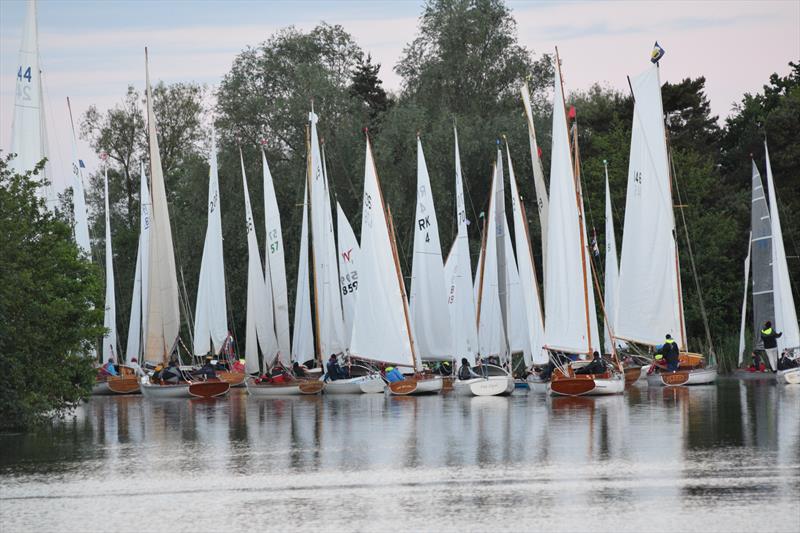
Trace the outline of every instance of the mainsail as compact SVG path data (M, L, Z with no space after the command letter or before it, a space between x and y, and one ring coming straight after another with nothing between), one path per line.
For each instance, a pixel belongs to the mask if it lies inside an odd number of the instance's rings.
M608 169L606 161L604 161L606 202L605 207L605 239L606 243L605 252L604 301L605 324L604 333L604 349L606 354L615 353L615 340L612 336L615 331L614 320L616 313L618 294L619 272L616 241L613 218L613 213L608 175ZM622 344L621 339L617 344Z
M83 253L91 260L92 255L91 250L91 245L88 226L88 219L85 198L85 193L82 174L83 162L78 156L76 136L69 98L67 98L67 103L69 112L72 135L71 139L72 143L73 203L74 234L76 242Z
M11 137L10 153L18 155L10 162L11 169L20 174L30 171L43 159L48 157L48 153L40 62L38 44L37 6L35 0L29 0L19 53ZM46 201L49 209L54 209L57 199L50 184L40 188L40 194ZM50 165L48 162L39 174L40 179L50 179Z
M197 295L194 326L194 355L201 356L210 352L219 353L228 335L223 246L216 146L216 134L212 128L209 179L207 229L203 251Z
M407 302L392 244L393 238L389 231L383 200L373 159L370 143L367 138L366 149L362 220L361 249L361 264L359 272L361 297L357 300L350 348L352 356L402 366L413 366L418 368L419 361L415 356L407 313Z
M751 233L750 253L752 268L752 308L754 349L763 349L763 342L760 333L765 321L774 321L775 315L773 284L772 229L769 208L760 173L754 161L752 161Z
M548 252L545 273L545 345L550 350L589 355L600 347L598 334L593 285L590 270L590 261L584 221L583 204L575 177L568 135L560 69L557 65L554 86L554 92L551 169L550 176L550 209L548 223Z
M273 181L264 150L261 150L262 157L265 218L267 238L266 243L265 281L269 286L272 296L276 334L281 363L287 365L290 361L290 341L288 295L285 267L285 258L280 217Z
M141 350L142 332L146 330L145 315L142 310L148 310L148 294L147 289L149 282L149 245L151 222L150 212L151 203L143 161L140 167L140 230L130 316L129 323L126 353L126 361L130 362L132 358L141 358Z
M765 149L766 167L772 234L772 269L774 289L774 301L775 313L774 326L778 331L782 332L782 336L777 339L779 354L786 348L793 349L800 347L800 330L789 277L777 199L767 144L765 140Z
M619 285L614 335L624 339L652 346L663 342L665 334L670 334L678 343L681 350L686 350L686 342L678 262L675 226L659 73L656 64L630 81L635 101L632 131Z
M455 149L455 179L457 230L456 240L445 264L445 279L449 287L447 303L450 314L451 328L453 339L453 355L459 365L461 358L467 358L470 364L474 366L478 350L478 337L476 321L476 313L467 227L467 221L457 132L454 127Z
M294 321L292 344L292 361L302 363L314 359L314 346L313 327L311 311L311 295L309 282L308 231L308 190L307 182L304 189L300 247L298 264L297 285L295 296Z
M179 297L173 243L165 187L158 142L156 122L153 110L153 98L149 75L149 66L147 62L147 50L145 50L146 64L146 96L152 201L152 227L149 242L147 300L147 311L144 319L146 331L145 337L144 360L154 362L161 362L167 360L178 338L180 324Z
M338 263L346 345L349 346L352 333L353 319L358 292L358 270L360 251L360 247L350 224L344 212L337 201Z
M447 304L447 297L438 226L433 199L429 176L420 139L417 136L417 202L414 223L414 241L410 298L410 316L417 354L422 360L452 360L453 341Z
M531 102L527 82L521 87L521 93L524 105L527 121L529 137L529 141L534 178L534 185L537 198L537 205L541 227L543 264L547 264L547 243L549 200L544 178L544 174L535 131Z
M270 304L272 300L266 283L256 236L242 152L240 151L240 157L245 203L245 215L248 251L248 272L245 349L246 369L247 373L263 372L265 367L271 367L274 362L278 349L278 345L273 324L273 308ZM259 345L263 356L263 365L259 363L258 351Z
M111 239L110 218L108 183L107 166L104 170L105 225L105 259L106 287L105 298L104 327L106 330L102 343L102 354L104 363L112 359L117 360L117 341L115 296L112 243Z
M525 318L524 322L530 349L524 352L526 367L536 364L546 364L549 358L543 349L544 343L544 326L537 279L530 242L528 226L513 167L508 145L506 142L506 148L511 188L511 194L517 261L522 298L524 304Z

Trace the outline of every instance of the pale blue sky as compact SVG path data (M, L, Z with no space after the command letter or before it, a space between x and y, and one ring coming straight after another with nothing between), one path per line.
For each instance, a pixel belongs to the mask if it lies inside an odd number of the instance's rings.
M91 103L105 109L120 100L128 84L143 87L143 47L151 48L151 77L168 81L199 81L214 87L229 68L234 57L243 47L259 44L279 28L290 25L308 30L321 21L342 25L383 67L381 74L388 89L399 89L400 79L391 71L406 44L414 38L422 1L273 2L253 1L89 1L39 0L40 53L44 74L54 169L68 169L69 143L65 98L71 96L74 113L79 116ZM800 4L797 0L775 1L721 1L509 2L518 23L520 43L537 52L548 52L559 46L567 91L586 89L595 81L627 91L626 76L644 70L653 41L658 40L668 52L662 63L662 79L669 82L705 74L713 111L724 117L745 92L758 91L773 71L787 72L787 61L800 59ZM0 147L7 148L9 143L18 47L26 7L23 0L0 0ZM95 156L85 153L88 163Z

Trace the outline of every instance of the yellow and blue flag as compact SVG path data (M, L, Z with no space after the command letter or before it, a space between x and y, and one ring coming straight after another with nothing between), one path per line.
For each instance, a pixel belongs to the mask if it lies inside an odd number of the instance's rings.
M651 62L656 63L662 58L666 51L659 45L657 41L656 41L653 49L651 53Z

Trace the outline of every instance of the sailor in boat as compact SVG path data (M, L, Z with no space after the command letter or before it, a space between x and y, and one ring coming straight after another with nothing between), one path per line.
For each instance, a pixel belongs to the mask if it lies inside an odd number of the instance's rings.
M137 377L141 377L145 376L145 373L139 364L137 357L132 357L128 365L134 372Z
M177 363L176 359L172 358L169 362L167 367L156 368L153 376L155 380L160 380L164 383L172 384L176 384L184 380L182 373Z
M304 378L308 377L307 372L308 368L304 365L301 365L299 362L295 361L292 367L292 372L296 378Z
M591 374L602 374L606 372L607 368L605 362L600 355L596 350L593 354L593 360L587 365L575 371L575 374L582 374L586 375Z
M385 369L385 374L384 374L386 381L390 382L390 383L399 381L403 381L405 378L398 368L391 366L386 366Z
M680 353L678 345L672 338L670 334L666 334L664 344L661 345L656 352L656 366L663 368L663 361L666 361L666 370L671 372L678 371ZM658 357L658 355L663 356L663 359Z
M290 372L279 362L267 373L254 381L258 384L267 383L278 384L287 383L295 380Z
M782 353L777 365L778 370L788 370L794 368L800 367L800 360L791 356L789 349L785 349Z
M119 374L117 371L112 355L107 362L99 368L99 376L106 378L110 376L118 376Z
M339 365L336 354L332 354L329 359L327 365L326 381L329 380L334 381L344 379L348 379L349 373Z
M453 372L452 362L448 361L444 361L439 364L438 369L438 373L443 376L451 376Z
M232 370L235 372L241 373L245 373L246 370L245 359L238 359L232 366Z
M469 362L466 358L462 358L460 367L458 373L458 379L463 380L467 380L479 377L477 373L474 372L470 366Z
M778 351L776 339L782 336L782 332L778 332L773 329L771 321L766 321L762 330L761 331L761 336L766 354L768 363L772 372L776 372L777 370Z
M762 361L758 353L755 350L751 352L752 362L751 366L746 369L750 372L766 372L767 370L765 365Z
M212 359L212 356L208 355L210 356L206 356L206 361L204 365L198 369L191 372L192 376L197 377L202 377L207 380L210 379L217 379L216 370L217 360Z

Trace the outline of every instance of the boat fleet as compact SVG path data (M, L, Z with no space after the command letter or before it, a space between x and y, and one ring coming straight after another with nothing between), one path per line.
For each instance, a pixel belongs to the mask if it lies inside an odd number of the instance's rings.
M321 119L311 108L307 122L306 167L293 319L291 326L281 216L266 153L261 149L265 220L260 228L254 219L242 151L240 155L244 200L242 227L247 236L248 262L244 368L236 369L228 318L215 132L211 131L207 223L194 315L191 349L178 335L188 307L181 299L146 55L146 104L149 162L140 168L140 231L127 344L123 354L117 351L115 290L107 170L104 164L106 274L105 335L96 359L118 363L116 375L98 377L94 394L142 393L147 398L223 397L231 387L244 386L253 398L293 395L384 393L398 396L447 392L465 396L510 395L517 387L566 396L619 394L635 382L663 388L714 383L718 372L708 332L707 355L689 351L685 322L673 188L674 178L662 103L659 63L663 50L658 53L644 72L630 80L634 109L621 256L618 260L608 174L606 167L606 243L604 272L600 272L586 226L576 119L567 113L559 59L555 69L549 190L545 181L527 85L521 88L541 231L543 280L539 283L527 218L508 143L499 139L491 171L491 186L477 270L473 275L457 130L453 130L457 237L444 258L422 137L417 134L417 175L411 279L407 295L390 207L385 202L370 137L366 134L360 240L337 201L335 218L324 152L316 127ZM754 324L772 317L782 329L780 349L797 350L800 343L768 154L765 146L769 206L757 167L753 162L753 231L746 265L740 360L743 356L749 268L752 262ZM18 154L11 165L26 172L47 154L38 51L35 2L30 2L20 55L11 151ZM73 130L73 197L75 241L85 255L91 257L83 178ZM680 352L677 368L666 370L655 358L667 334ZM181 353L197 364L209 355L219 361L215 377L198 376L195 365L182 365ZM155 370L174 360L182 378L175 383L157 379ZM800 370L778 373L781 383L800 382ZM405 379L388 381L389 366L401 369ZM266 239L262 260L257 236L262 226ZM507 185L510 198L513 240L506 211ZM328 362L347 371L335 377ZM271 379L277 369L287 379Z

